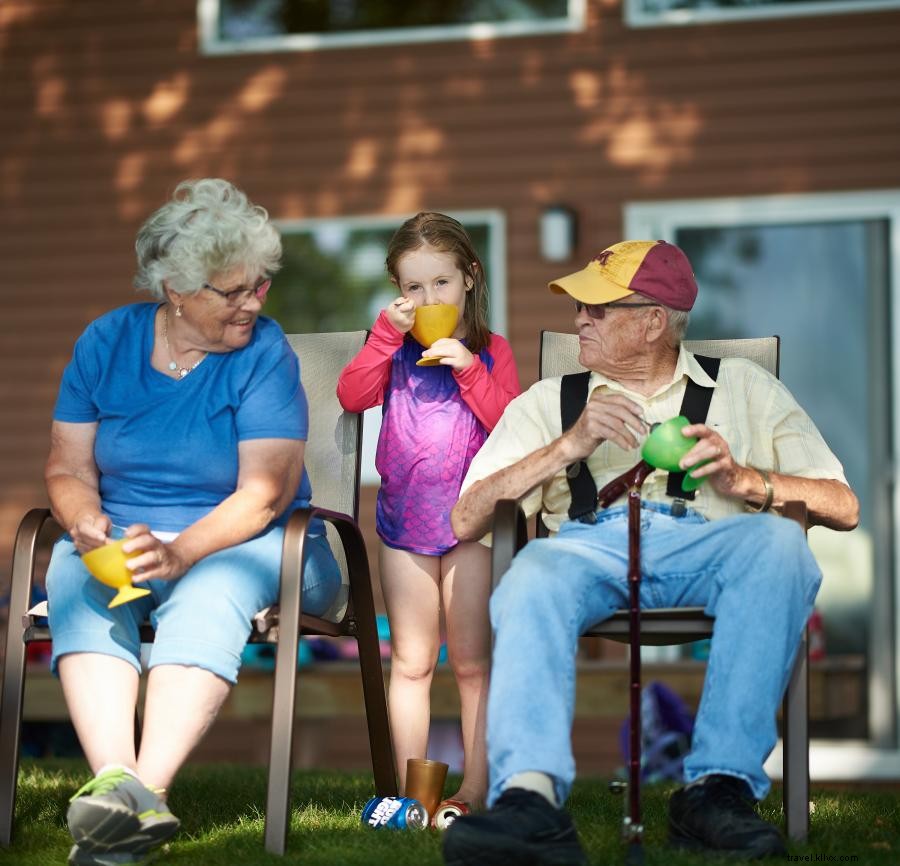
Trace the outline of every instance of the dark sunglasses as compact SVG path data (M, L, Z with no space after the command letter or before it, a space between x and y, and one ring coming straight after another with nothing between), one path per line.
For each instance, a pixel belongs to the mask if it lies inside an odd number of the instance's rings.
M601 320L606 316L606 311L610 309L633 308L659 306L659 304L649 303L617 302L617 301L599 304L587 304L579 301L575 301L576 312L579 313L583 310L593 319Z

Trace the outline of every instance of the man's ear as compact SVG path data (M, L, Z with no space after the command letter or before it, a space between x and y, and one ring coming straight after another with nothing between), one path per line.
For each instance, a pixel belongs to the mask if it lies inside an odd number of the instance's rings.
M648 343L655 342L665 336L668 330L668 314L664 307L659 306L655 306L650 309L645 332L645 338Z

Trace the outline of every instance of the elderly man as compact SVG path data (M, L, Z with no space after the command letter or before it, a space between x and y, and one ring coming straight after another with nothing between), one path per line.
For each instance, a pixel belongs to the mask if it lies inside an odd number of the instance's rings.
M614 244L581 270L551 284L550 289L574 298L581 364L591 371L586 405L565 433L561 421L560 378L541 380L512 403L473 462L452 515L453 531L462 540L481 539L489 530L496 501L519 498L529 515L542 509L553 537L531 541L519 554L490 602L495 641L488 711L489 811L457 820L445 834L444 853L447 864L587 864L571 819L562 808L575 776L571 743L577 639L581 632L627 604L627 509L622 498L605 510L573 519L567 468L584 460L598 489L640 460L639 445L651 424L679 415L686 390L711 389L705 423L690 423L681 432L698 440L679 465L705 481L691 501L658 470L643 485L641 603L646 606L702 606L715 617L715 631L690 753L684 764L687 784L669 800L672 844L751 858L786 853L780 832L757 815L754 803L770 790L762 765L776 742L775 716L822 576L797 523L766 513L790 500L806 501L811 522L846 531L858 523L858 501L845 480L841 466L803 410L779 381L750 361L730 358L712 366L680 345L698 289L683 251L666 242L633 241Z

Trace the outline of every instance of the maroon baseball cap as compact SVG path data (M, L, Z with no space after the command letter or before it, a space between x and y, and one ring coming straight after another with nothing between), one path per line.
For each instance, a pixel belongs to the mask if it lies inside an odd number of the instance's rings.
M567 293L576 300L591 304L600 304L622 299L634 293L638 293L675 310L688 311L693 307L698 289L690 263L683 251L675 245L661 241L624 241L606 249L579 271L551 282L548 288L557 293Z

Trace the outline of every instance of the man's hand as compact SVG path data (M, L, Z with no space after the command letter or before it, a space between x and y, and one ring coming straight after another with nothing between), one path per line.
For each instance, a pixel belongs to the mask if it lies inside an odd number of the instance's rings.
M584 459L594 452L603 441L610 441L626 450L635 449L640 443L639 437L648 432L648 426L643 418L641 406L621 394L597 389L591 394L583 411L576 423L561 437L572 462Z
M402 296L397 298L386 307L385 311L390 322L400 333L406 333L410 331L413 326L415 319L415 303L411 300Z
M681 469L688 470L703 463L690 474L697 479L706 478L716 491L722 495L734 498L745 498L748 490L759 483L756 472L740 465L734 460L728 444L718 432L704 424L690 424L682 428L682 434L687 437L696 437L698 441L679 462Z

